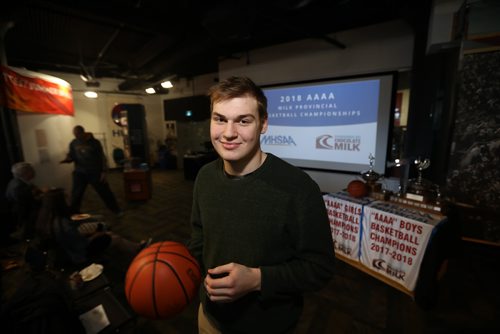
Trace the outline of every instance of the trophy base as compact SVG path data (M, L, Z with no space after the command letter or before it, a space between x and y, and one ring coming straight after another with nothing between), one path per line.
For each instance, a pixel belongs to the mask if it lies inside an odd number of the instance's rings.
M420 179L418 180L410 180L408 186L407 192L403 195L408 199L420 202L434 202L437 197L436 189L436 185L429 181L424 179Z
M423 195L421 194L408 193L404 194L404 196L405 198L413 201L422 202L428 202L428 198L426 201L426 197Z
M416 195L418 199L412 199L414 194L410 194L408 197L408 193L403 196L390 196L389 201L413 207L431 211L443 214L446 212L446 208L445 203L441 202L433 201L425 200L427 199L420 200L420 195Z
M369 195L376 193L381 193L382 191L382 185L381 183L371 182L366 182L366 183L368 190Z

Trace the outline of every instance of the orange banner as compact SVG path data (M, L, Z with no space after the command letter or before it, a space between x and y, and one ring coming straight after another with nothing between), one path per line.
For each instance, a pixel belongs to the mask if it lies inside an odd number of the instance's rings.
M67 115L74 116L74 111L73 100L71 87L69 83L61 79L48 75L17 68L0 66L2 85L4 87L3 98L0 98L0 102L8 108L19 111L32 112Z

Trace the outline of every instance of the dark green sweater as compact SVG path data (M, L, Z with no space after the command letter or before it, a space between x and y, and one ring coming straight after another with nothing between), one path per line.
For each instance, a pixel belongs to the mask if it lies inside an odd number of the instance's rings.
M193 231L189 246L192 253L200 262L204 274L206 269L233 262L250 267L261 267L261 292L251 293L235 302L227 304L216 304L207 299L204 290L200 294L207 315L218 324L223 333L279 333L287 331L294 327L302 311L302 293L322 288L333 277L334 249L325 205L318 186L306 173L269 153L264 164L252 174L237 180L228 178L223 172L222 160L218 159L206 165L200 170L195 183L193 205L191 218Z

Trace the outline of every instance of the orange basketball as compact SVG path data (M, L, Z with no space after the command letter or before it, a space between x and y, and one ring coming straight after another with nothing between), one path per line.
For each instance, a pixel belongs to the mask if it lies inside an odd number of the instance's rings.
M368 195L368 188L365 182L358 180L354 180L350 182L349 183L347 189L348 193L352 196L356 198L360 198Z
M168 319L182 312L195 296L201 281L201 273L198 263L190 254L187 248L180 243L169 241L154 243L143 250L134 258L127 271L125 282L125 295L132 309L138 314L150 319Z

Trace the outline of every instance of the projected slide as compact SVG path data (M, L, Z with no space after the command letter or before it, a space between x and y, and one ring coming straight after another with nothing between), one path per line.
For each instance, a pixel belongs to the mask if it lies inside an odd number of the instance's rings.
M369 167L369 154L376 156L375 171L384 174L388 139L392 93L393 75L382 75L378 76L275 86L262 88L268 100L269 129L261 138L262 149L266 152L270 152L300 167L345 171L359 172Z

